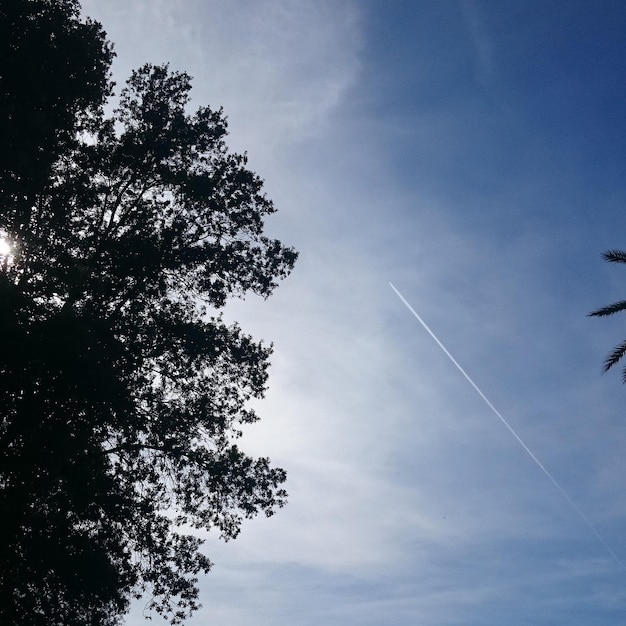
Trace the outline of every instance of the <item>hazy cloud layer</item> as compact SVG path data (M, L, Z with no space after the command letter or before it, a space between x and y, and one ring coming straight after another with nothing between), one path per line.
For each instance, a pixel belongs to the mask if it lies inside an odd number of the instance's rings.
M268 229L301 250L298 267L269 301L234 302L227 312L249 332L276 343L268 397L258 407L263 421L247 430L243 445L289 469L290 504L274 518L250 522L236 541L225 545L210 537L206 549L217 565L202 584L204 609L189 623L225 625L319 624L615 624L624 611L623 574L584 523L395 296L388 283L395 284L620 556L626 555L624 486L626 433L617 376L598 376L603 355L622 336L623 324L586 319L589 309L624 296L624 281L598 257L605 248L624 245L624 148L611 148L593 97L576 84L584 63L569 47L597 40L585 34L590 17L573 8L557 38L550 37L554 14L538 5L524 10L511 2L418 3L158 0L84 1L85 12L101 20L117 45L116 81L142 61L165 62L194 76L194 102L224 108L231 122L232 147L249 152L251 166L263 176L279 210ZM615 46L607 21L626 17L620 12L597 20L595 37ZM141 624L139 606L127 623ZM622 144L621 129L614 126L614 141Z

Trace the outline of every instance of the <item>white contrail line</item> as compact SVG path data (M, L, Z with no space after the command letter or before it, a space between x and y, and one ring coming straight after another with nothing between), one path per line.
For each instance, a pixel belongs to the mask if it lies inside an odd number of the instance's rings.
M389 284L395 293L457 368L493 412L500 420L526 452L573 508L592 531L603 546L621 568L626 570L626 565L621 561L602 536L591 521L561 486L557 481L524 442L501 414L494 406L442 343L409 303L390 281Z

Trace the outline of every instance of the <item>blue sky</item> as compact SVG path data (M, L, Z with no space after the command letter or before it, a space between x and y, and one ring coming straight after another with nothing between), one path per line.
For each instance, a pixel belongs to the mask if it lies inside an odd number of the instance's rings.
M263 421L247 430L242 445L288 469L290 504L274 518L253 520L234 543L207 537L206 549L216 566L201 584L203 607L188 624L375 626L615 625L626 616L626 575L586 524L516 441L388 286L392 281L591 522L621 560L626 562L626 393L617 371L601 376L601 363L612 346L626 337L626 319L598 320L585 317L590 310L626 296L626 269L603 264L600 254L608 248L626 248L626 6L623 2L439 0L409 2L329 0L83 0L85 12L102 21L119 53L113 69L118 83L139 63L167 61L194 76L194 103L223 106L230 120L230 146L246 151L279 210L267 229L301 251L296 270L269 301L232 302L227 312L249 332L276 344L267 398L258 407ZM130 626L143 623L139 604L127 619Z

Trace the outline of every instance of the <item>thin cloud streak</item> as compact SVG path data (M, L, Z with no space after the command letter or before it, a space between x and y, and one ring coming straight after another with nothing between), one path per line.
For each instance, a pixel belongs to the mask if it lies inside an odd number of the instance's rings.
M404 297L391 282L389 284L395 293L448 357L465 378L510 432L516 440L569 503L578 514L593 532L601 543L620 567L626 571L626 567L599 532L589 518L571 498L559 483L529 448L498 410L494 406L471 378L445 347L433 332Z
M492 79L494 74L493 44L491 40L487 35L485 25L478 6L476 0L462 0L460 4L463 16L470 34L475 51L478 80L486 87Z

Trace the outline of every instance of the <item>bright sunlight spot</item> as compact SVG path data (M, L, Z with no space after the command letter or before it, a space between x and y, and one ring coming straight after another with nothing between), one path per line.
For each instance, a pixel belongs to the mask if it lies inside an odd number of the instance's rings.
M10 255L12 250L11 246L9 242L4 236L0 235L0 256L6 256Z
M0 262L1 266L5 269L11 264L13 263L13 258L14 250L9 238L4 231L0 230Z

